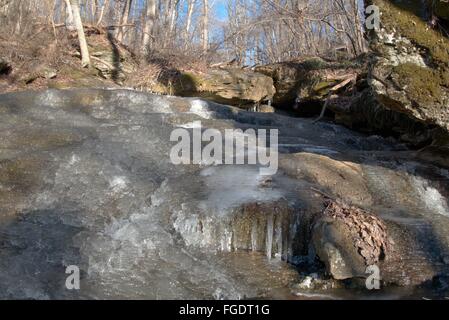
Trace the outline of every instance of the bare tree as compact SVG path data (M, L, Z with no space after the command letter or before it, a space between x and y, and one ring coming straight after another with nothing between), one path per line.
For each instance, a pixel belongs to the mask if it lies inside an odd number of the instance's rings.
M70 0L65 0L66 12L66 19L65 24L68 30L75 30L74 19L72 8L70 2Z
M235 59L238 64L259 64L292 60L308 55L335 57L345 54L349 57L358 55L366 50L362 13L362 0L223 0L229 10L227 19L218 18L215 14L217 2L205 0L33 0L0 0L0 26L4 34L9 34L19 36L36 34L36 25L47 25L52 27L55 39L63 34L58 29L64 23L69 30L78 31L83 59L83 64L88 64L88 55L86 41L82 27L81 20L109 30L114 29L116 40L144 55L149 48L161 55L171 55L176 52L212 62Z
M361 17L362 13L361 0L322 0L318 1L302 0L233 0L228 2L228 22L225 28L225 40L228 51L240 64L247 63L263 63L276 62L294 59L306 55L335 55L340 48L345 48L349 55L356 56L366 50Z
M109 0L104 0L103 5L101 7L98 19L96 24L97 26L101 25L104 15L105 11L108 7L109 5Z
M118 26L118 30L117 37L116 37L118 41L123 42L124 32L124 31L127 26L131 8L132 4L132 0L126 0L125 3L123 10L122 15L120 19L120 25Z
M146 53L151 41L153 38L153 29L156 17L156 0L147 0L146 3L146 12L144 25L143 30L143 37L141 49L141 53L144 54Z
M209 21L208 4L208 0L203 0L203 5L202 24L202 46L203 52L207 52L209 45Z
M80 13L79 0L70 0L72 12L73 12L73 18L74 22L78 35L80 47L82 62L82 66L85 67L89 67L90 65L90 59L87 42L86 40L83 26Z
M185 32L186 30L186 35L188 35L190 31L192 20L192 16L195 5L195 0L188 0L187 18L186 21L186 27Z

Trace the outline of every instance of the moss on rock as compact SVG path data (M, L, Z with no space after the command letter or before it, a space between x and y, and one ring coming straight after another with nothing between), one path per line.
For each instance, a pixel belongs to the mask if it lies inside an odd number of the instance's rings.
M430 28L426 22L421 19L419 15L417 15L417 9L413 9L414 7L419 8L423 6L422 1L416 0L412 1L408 1L407 9L395 3L385 0L373 0L372 2L380 8L381 14L381 23L388 33L397 33L407 38L417 45L427 50L429 55L433 60L433 62L447 65L449 62L449 40L438 32Z
M449 114L447 110L449 99L449 39L431 27L426 19L429 13L427 4L419 0L367 0L365 5L377 5L381 13L381 29L369 33L370 39L370 46L373 52L370 62L369 82L370 87L380 108L407 116L412 121L423 124L427 129L437 126L449 132ZM394 123L394 127L402 128L401 123ZM403 136L410 135L407 131ZM431 135L424 133L426 137Z
M419 66L412 63L404 63L394 68L393 71L397 76L397 80L402 87L407 91L409 97L414 101L421 104L437 103L442 102L442 95L441 84L442 80L439 73L431 69Z
M276 89L276 94L274 95L273 104L278 107L291 108L295 105L298 97L300 101L321 101L327 94L330 88L341 80L341 75L353 72L358 72L362 64L357 59L353 60L338 62L329 62L317 57L310 57L297 61L278 63L257 67L256 71L273 78ZM337 79L331 78L337 75Z

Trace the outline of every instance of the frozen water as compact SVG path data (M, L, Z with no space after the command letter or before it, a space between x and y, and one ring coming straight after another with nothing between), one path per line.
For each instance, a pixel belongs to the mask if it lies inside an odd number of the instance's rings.
M448 199L442 196L440 192L435 188L429 185L429 181L419 177L414 176L413 179L414 185L423 203L425 208L429 211L436 214L440 214L449 217Z
M210 212L219 213L223 213L228 208L235 207L245 203L256 202L267 202L274 201L282 197L282 191L270 188L265 188L261 185L266 177L261 175L257 166L238 166L222 165L224 166L210 167L206 168L201 171L201 175L205 177L205 184L208 191L208 198L201 204L211 209Z
M210 119L212 116L212 112L208 110L208 106L207 105L204 101L198 100L193 100L191 103L191 105L190 112L199 116L204 119Z
M380 139L370 139L333 125L313 125L310 121L274 115L249 113L199 100L157 96L125 90L81 90L65 91L49 90L43 92L0 95L0 127L2 134L0 145L0 298L30 298L34 299L65 298L210 299L275 297L278 289L286 290L296 280L296 271L280 259L294 261L292 241L301 229L298 209L307 207L306 191L316 184L312 181L299 181L285 176L282 170L270 177L262 176L257 165L226 165L203 167L196 165L175 166L170 161L170 133L175 127L193 128L195 121L204 120L203 124L222 131L226 128L280 128L280 146L286 149L286 153L305 151L329 156L362 155L364 150L382 149L387 143ZM370 165L363 165L364 177L379 207L401 209L405 212L422 213L426 210L440 214L441 219L446 219L448 208L442 188L437 188L424 177L413 179L414 173L397 166L395 161L388 162L388 166L369 156ZM68 291L65 287L65 267L75 264L81 268L81 291ZM406 192L410 193L409 199L399 199ZM446 226L446 220L438 220L438 225Z

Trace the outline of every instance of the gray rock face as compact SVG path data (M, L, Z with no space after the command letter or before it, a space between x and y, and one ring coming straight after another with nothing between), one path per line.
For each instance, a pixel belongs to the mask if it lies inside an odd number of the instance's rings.
M242 105L268 101L272 99L276 91L275 90L272 79L261 74L247 70L237 69L218 69L208 71L204 76L197 75L196 79L196 90L202 97L207 98L219 103L224 103L234 105Z
M156 93L167 94L186 97L201 97L219 103L247 108L252 107L257 104L272 100L276 90L273 84L273 79L263 74L249 70L238 68L227 67L223 68L210 69L204 72L187 72L177 71L168 79L161 79L146 89Z
M381 265L382 276L386 281L403 285L419 284L447 271L447 265L440 263L449 253L449 223L447 171L418 161L400 146L377 137L365 137L336 125L286 117L276 114L254 113L201 100L159 96L124 90L82 90L68 91L51 90L0 95L0 279L0 298L210 298L277 297L289 297L289 286L297 280L297 273L286 261L294 262L305 256L312 239L310 228L317 214L322 211L323 199L317 189L348 201L353 200L382 217L395 248L387 263ZM175 165L170 162L171 134L175 128L193 128L195 121L201 121L203 128L229 129L262 128L279 129L279 171L269 179L261 176L257 165ZM70 291L65 288L65 267L76 264L81 270L81 291ZM344 229L339 227L333 235L346 236ZM352 192L351 182L359 192Z
M382 14L380 30L371 32L371 47L375 53L371 65L371 87L376 96L378 101L383 108L404 114L415 121L438 126L447 131L449 130L449 92L448 88L449 72L448 66L449 58L449 41L446 37L431 29L426 22L420 18L420 13L424 10L425 4L421 0L410 1L405 5L399 1L371 0L366 5L374 4L379 7Z
M331 88L342 82L342 80L350 74L359 72L360 66L356 61L342 63L325 61L317 57L306 58L302 61L297 61L278 63L256 67L256 71L272 78L276 89L273 102L276 106L291 110L298 107L309 108L308 104L312 101L319 102L324 102ZM313 111L316 113L320 111L318 107Z

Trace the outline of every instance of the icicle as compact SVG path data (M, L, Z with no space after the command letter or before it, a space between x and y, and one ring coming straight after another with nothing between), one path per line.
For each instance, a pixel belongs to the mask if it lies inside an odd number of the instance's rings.
M252 225L251 236L251 247L253 252L257 251L258 250L257 243L257 223L255 220Z
M289 261L293 256L293 240L298 231L300 227L300 219L299 215L296 215L294 223L291 223L290 226L289 230L289 234L286 241L287 241L286 250L286 260Z
M276 236L277 252L275 252L275 257L279 260L283 259L282 258L282 226L281 221L279 218L277 221L276 228L276 232L275 234Z
M232 240L233 232L226 229L224 230L224 234L221 240L221 250L224 252L231 252L232 250Z
M272 255L273 235L273 215L270 215L267 219L267 227L266 246L266 254L269 260L270 259L271 261Z

